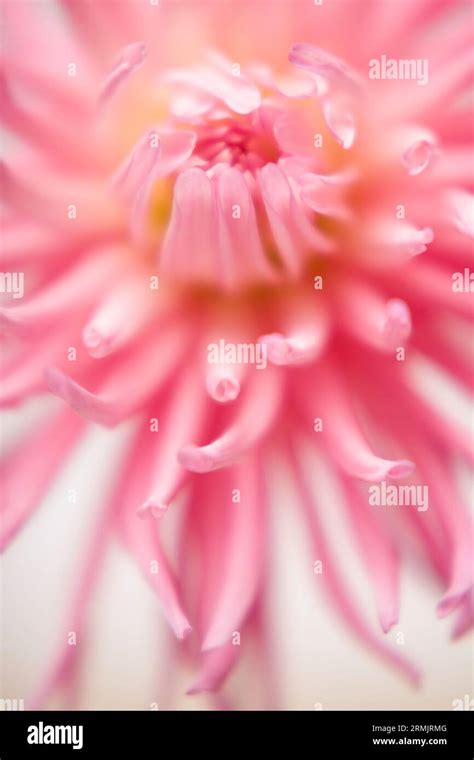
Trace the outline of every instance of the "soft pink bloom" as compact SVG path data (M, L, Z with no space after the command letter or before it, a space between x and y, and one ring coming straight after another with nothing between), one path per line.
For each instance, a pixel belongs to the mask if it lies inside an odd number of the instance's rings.
M286 455L300 498L291 508L301 510L313 556L323 562L326 593L352 631L387 662L417 683L417 667L382 640L399 616L399 570L408 539L440 582L439 616L452 615L454 637L472 626L472 532L451 467L459 459L472 460L472 439L442 404L429 400L413 369L422 357L444 369L457 384L471 390L473 374L459 338L473 316L472 293L454 290L452 274L470 266L473 248L472 125L466 93L472 84L472 27L452 0L280 2L121 2L61 0L57 14L44 3L5 2L6 38L1 78L3 123L15 138L3 171L4 205L3 232L4 272L25 272L26 298L6 301L0 315L5 341L1 399L5 408L48 390L58 398L56 411L6 453L1 465L4 489L0 538L4 549L34 512L66 459L91 422L112 427L133 419L126 459L117 466L117 486L98 518L65 627L85 636L86 611L110 535L117 531L156 592L170 626L197 671L189 693L219 689L244 647L232 645L233 633L251 631L263 638L260 613L268 584L268 454L275 447ZM374 633L350 596L319 517L322 508L301 454L312 449L337 476L347 504L347 516L368 570L382 631ZM428 485L430 509L373 510L368 501L369 483ZM59 687L72 688L77 677L79 648L64 645L35 698L44 704ZM371 60L427 61L428 82L403 78L370 78ZM268 363L208 363L209 344L248 345ZM167 558L160 539L168 510L182 510L180 557ZM434 25L448 12L445 30Z

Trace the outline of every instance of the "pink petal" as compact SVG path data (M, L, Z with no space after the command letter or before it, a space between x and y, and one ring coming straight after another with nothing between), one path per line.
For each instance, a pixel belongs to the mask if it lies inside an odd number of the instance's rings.
M204 621L202 650L206 651L229 644L233 633L240 630L256 598L257 591L261 582L264 530L264 509L262 484L257 462L252 461L233 468L219 477L219 487L213 491L214 509L227 510L221 525L219 548L215 545L214 556L209 558L213 569L213 587L210 602ZM235 488L239 490L240 499L239 503L233 503L231 497Z
M366 564L370 579L374 586L375 595L378 614L382 629L386 633L398 622L399 610L399 557L391 541L379 522L372 513L368 501L362 498L362 493L359 489L359 484L344 477L343 484L346 495L346 508L356 538L359 544L361 556Z
M170 133L157 128L146 131L116 173L111 183L130 206L130 222L132 234L139 239L143 234L146 222L146 215L151 193L154 185L158 180L171 174L181 167L193 152L196 138L194 132L184 131Z
M99 97L99 102L101 106L108 102L133 74L140 69L144 62L147 55L147 50L146 45L142 42L136 42L128 45L121 51L120 58L118 62L107 77L101 89Z
M261 100L260 92L256 86L240 74L233 74L231 65L222 67L199 65L189 69L176 70L168 73L166 79L171 82L195 88L213 96L217 100L223 102L233 111L240 114L248 114L255 110L259 107Z
M132 452L127 471L126 490L126 495L121 502L117 517L117 526L121 540L129 551L148 582L156 592L162 604L164 613L177 638L184 639L191 631L191 626L182 608L177 581L163 550L158 529L158 523L141 520L136 513L137 506L143 501L150 482L151 470L149 439L154 433L146 431L140 434Z
M218 268L218 249L215 231L217 219L216 206L212 184L205 172L197 168L192 168L180 173L175 185L171 218L163 244L160 259L161 268L164 273L204 281L213 279Z
M3 458L0 467L2 482L2 497L0 543L0 551L4 550L40 504L49 486L70 454L84 428L84 422L68 410L62 409L43 425L42 425Z
M309 416L308 424L312 424L314 418L321 417L323 424L321 435L327 449L342 470L353 477L372 482L379 482L387 478L398 478L405 477L413 471L414 466L412 462L405 460L392 461L380 458L374 454L363 436L356 419L348 393L339 371L328 363L320 363L318 370L314 393L310 395L309 403L305 404L306 412Z
M292 46L289 55L289 59L291 63L312 73L326 80L333 86L341 87L346 90L359 90L363 79L343 61L325 50L307 43L297 43Z
M247 390L237 408L235 421L217 438L211 443L204 446L188 445L182 448L179 453L179 460L183 466L194 472L208 472L225 466L235 461L246 451L257 443L269 432L279 408L282 390L280 376L276 373L272 373L268 368L263 371L255 370L253 378L249 378Z
M393 299L387 300L369 286L353 277L339 280L334 290L334 296L337 307L338 321L350 335L378 350L386 352L393 352L397 348L404 345L410 337L411 331L411 317L409 309L406 303L399 299Z
M324 575L320 576L324 581L324 585L330 600L349 627L369 648L403 673L414 685L418 685L420 680L420 673L412 664L396 651L377 638L359 614L332 558L322 525L295 449L291 447L290 458L310 539L313 549L314 556L318 556L324 567Z
M152 488L146 499L138 510L140 516L145 516L149 511L155 518L163 515L187 478L187 473L178 462L177 453L187 440L201 439L206 426L206 418L208 410L204 390L199 396L197 388L194 367L184 372L166 411L158 431L153 463Z
M60 397L81 415L97 423L109 426L113 426L142 409L145 404L160 393L165 385L169 381L188 348L191 337L181 325L177 325L163 331L159 342L152 336L135 348L133 354L125 358L108 373L101 385L98 393L90 392L63 372L49 366L45 373L48 385L51 391Z
M227 168L220 173L216 181L216 186L219 220L219 235L220 245L219 270L221 282L231 288L239 287L244 283L260 278L267 280L274 280L275 276L263 250L257 223L253 199L243 174L236 168ZM238 218L232 213L237 206L239 211Z

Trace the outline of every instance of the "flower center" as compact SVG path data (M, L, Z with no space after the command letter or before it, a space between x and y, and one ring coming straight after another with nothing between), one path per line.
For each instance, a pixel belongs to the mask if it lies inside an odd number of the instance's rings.
M273 136L262 127L257 118L247 118L230 118L210 123L201 128L195 149L195 156L203 162L203 168L207 170L212 169L215 164L222 163L237 167L243 171L247 170L254 171L271 161L276 161L281 153Z

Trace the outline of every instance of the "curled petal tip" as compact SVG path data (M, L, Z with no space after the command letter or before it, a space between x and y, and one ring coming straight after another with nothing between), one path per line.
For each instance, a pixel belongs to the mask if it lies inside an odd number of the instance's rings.
M398 623L398 615L388 613L380 616L380 622L382 630L384 634L388 634L393 627Z
M462 599L465 592L464 591L459 593L452 593L448 592L438 603L436 609L437 616L440 618L444 618L454 611L459 604Z
M259 337L259 343L266 346L268 358L273 364L280 365L285 365L291 363L295 356L295 349L291 341L278 333L273 333Z
M409 337L411 333L411 329L412 325L410 312L408 306L402 301L398 299L391 299L386 305L386 318L382 330L383 338L392 345L396 346L406 341Z
M354 115L350 107L343 102L328 98L323 99L323 112L326 123L329 129L337 141L345 151L353 146L356 136L356 127Z
M414 255L418 255L425 252L427 249L427 245L433 242L434 238L434 234L432 228L424 228L419 230L417 235L415 239L411 242L410 252Z
M47 367L44 372L45 381L48 387L53 394L61 398L79 414L84 417L100 424L108 426L113 426L117 423L116 408L94 394L88 391L66 374L60 370L54 367Z
M240 392L240 385L239 381L231 376L224 376L214 381L210 380L207 384L207 388L210 396L216 401L220 403L227 403L236 399Z
M317 346L310 340L301 337L295 338L296 337L289 338L279 333L273 333L260 337L258 342L266 347L268 359L271 363L278 366L299 365L306 363L312 360L317 352Z
M82 335L82 339L83 343L90 355L96 358L101 358L105 356L110 352L113 341L113 337L105 334L97 328L92 325L89 325L84 328Z
M361 87L361 79L353 69L342 60L324 50L309 43L294 43L290 49L288 57L291 64L304 69L324 79L334 85L342 87L348 90L356 91L360 91Z
M402 155L402 163L410 176L415 176L422 173L427 167L430 162L433 155L433 146L428 140L418 140L409 147Z
M408 460L401 460L395 462L389 463L388 462L389 466L386 472L386 476L395 479L404 478L410 476L413 472L415 468L415 464Z
M193 472L203 473L211 471L217 467L216 459L212 454L203 447L199 447L195 445L187 445L178 452L178 460L183 467Z
M141 65L144 61L147 55L147 47L145 43L141 41L127 45L122 51L120 62L130 67L136 67Z
M92 348L93 349L98 347L102 341L103 337L97 329L92 326L88 326L83 329L82 337L84 345L88 348Z
M142 66L147 54L147 48L144 42L136 42L126 46L122 51L118 62L108 76L101 89L99 96L99 103L101 106L110 100L127 79L137 70Z
M149 499L138 507L136 511L137 516L141 518L145 518L149 515L156 519L163 517L168 510L170 504L154 499Z
M178 637L180 640L184 640L188 638L191 634L193 629L191 625L188 623L184 625L183 626L181 630L179 634L178 632Z

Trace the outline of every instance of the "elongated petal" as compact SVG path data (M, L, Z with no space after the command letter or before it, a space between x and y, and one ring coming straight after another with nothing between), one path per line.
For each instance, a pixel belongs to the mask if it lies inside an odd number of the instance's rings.
M348 474L367 481L381 481L385 478L400 478L412 473L414 466L409 460L386 460L374 454L364 437L358 424L346 389L336 369L322 363L318 370L315 393L304 406L308 417L308 425L312 425L313 418L322 418L323 428L322 435L328 450L342 469Z
M7 454L0 464L0 471L2 483L2 499L0 529L0 551L4 550L40 504L49 486L63 465L84 429L84 422L70 411L61 409L45 424L39 426L36 432Z
M133 450L127 471L126 492L117 513L117 526L121 539L137 563L146 580L156 592L163 606L164 613L176 636L181 640L191 632L191 626L182 608L177 582L163 549L158 531L158 523L141 520L136 513L137 507L144 499L151 475L150 463L149 437L155 434L145 430L139 437Z
M221 568L214 568L219 574L215 603L204 633L202 647L204 651L225 645L229 642L233 632L239 630L255 598L261 579L265 507L262 501L263 493L261 483L261 476L258 472L258 462L243 463L229 471L226 478L227 492L221 492L221 498L226 495L227 504L222 504L220 508L232 511L227 526L226 535L222 537L225 544L225 556L221 558ZM240 501L234 504L230 498L235 489L238 489Z
M188 696L205 692L211 692L218 691L226 677L231 670L239 654L239 647L231 644L225 645L203 653L199 674L192 686L187 691Z
M194 472L206 472L223 467L235 461L251 447L258 443L269 431L278 411L282 393L281 380L276 372L271 372L268 368L260 372L256 370L253 378L249 380L247 391L237 408L235 421L217 438L211 443L204 446L188 445L182 448L179 453L179 460L183 466Z
M387 352L392 351L405 344L411 333L411 316L408 305L400 299L392 299L386 300L379 294L366 285L355 278L345 280L341 279L334 290L334 295L337 306L337 317L339 322L347 332L363 342L379 350Z
M145 60L147 52L146 45L141 42L129 44L122 50L119 61L114 67L103 84L100 94L99 99L100 104L103 105L112 98L115 94L136 71L141 67Z
M176 70L167 74L167 80L177 84L181 83L203 91L226 104L230 109L240 114L247 114L257 109L260 104L261 98L260 93L256 86L240 75L233 73L231 66L218 68L209 66L197 66L187 70Z
M233 168L227 168L217 178L217 191L220 241L218 271L219 280L228 287L234 289L243 284L252 282L257 278L271 281L275 279L273 272L263 250L258 229L254 205L248 186L241 172Z
M81 415L95 422L109 426L113 426L135 413L144 406L146 402L158 394L167 381L171 379L174 370L186 350L188 336L182 326L177 326L161 336L159 343L149 338L135 350L133 363L125 359L108 374L98 393L91 392L63 372L53 367L46 369L45 376L50 390L60 397Z
M393 544L371 511L368 501L364 501L362 494L357 483L349 479L345 478L343 482L346 499L347 512L360 548L361 556L366 564L369 575L374 587L377 610L382 630L386 633L398 622L399 610L399 558Z
M291 448L290 453L292 467L314 555L323 562L325 583L328 596L341 616L347 623L352 631L373 651L399 670L416 686L420 680L420 674L416 667L396 651L378 639L360 615L332 559L320 519L295 449Z
M177 455L182 446L190 439L201 439L206 426L206 414L208 410L203 388L199 396L196 387L196 380L193 366L182 377L160 425L157 435L156 451L153 463L151 492L143 503L139 507L139 514L143 516L150 512L156 517L162 516L184 482L188 473L178 461Z
M269 163L260 171L259 182L273 236L286 268L293 277L301 272L304 262L304 254L310 251L314 253L327 252L330 247L325 239L311 224L303 209L294 196L292 189L283 171L279 166Z
M160 257L162 272L182 278L191 278L203 281L212 280L218 270L218 249L215 234L217 218L213 187L205 172L195 167L181 173L174 187L173 210Z

